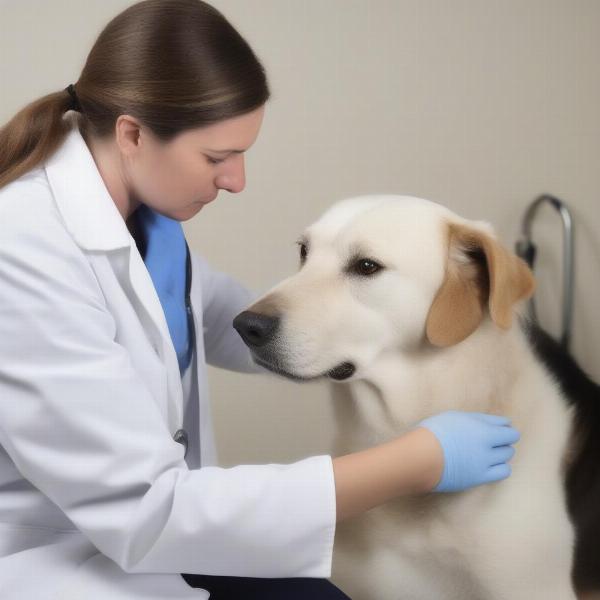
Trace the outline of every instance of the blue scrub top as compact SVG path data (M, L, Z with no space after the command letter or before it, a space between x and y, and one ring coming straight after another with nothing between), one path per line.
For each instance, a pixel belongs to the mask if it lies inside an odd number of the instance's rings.
M189 251L180 221L161 215L142 203L130 217L132 235L152 279L164 312L173 344L176 352L181 375L190 364L193 350L193 344L191 338L191 309L189 296L191 273Z

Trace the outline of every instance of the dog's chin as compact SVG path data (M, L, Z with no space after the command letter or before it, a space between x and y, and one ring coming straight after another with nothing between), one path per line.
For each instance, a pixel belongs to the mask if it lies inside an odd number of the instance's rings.
M342 362L335 367L325 372L314 375L300 375L286 369L279 365L275 364L254 355L252 357L255 363L275 373L292 380L301 382L329 378L339 382L350 378L355 373L356 369L355 365L349 362Z

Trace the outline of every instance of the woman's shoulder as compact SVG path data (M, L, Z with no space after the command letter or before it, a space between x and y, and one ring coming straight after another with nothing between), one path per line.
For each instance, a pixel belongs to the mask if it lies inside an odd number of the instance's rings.
M64 251L75 252L76 246L66 227L55 201L44 167L40 167L29 171L0 189L0 237L4 254L10 254L12 249L20 248L25 241L36 241L36 245L47 250L62 247Z
M13 181L0 188L0 199L15 193L22 193L24 190L39 193L50 192L50 188L48 180L46 176L44 166L40 166L28 171Z
M9 212L39 211L51 209L53 199L51 189L45 171L44 166L30 170L15 180L0 188L0 212L4 213Z

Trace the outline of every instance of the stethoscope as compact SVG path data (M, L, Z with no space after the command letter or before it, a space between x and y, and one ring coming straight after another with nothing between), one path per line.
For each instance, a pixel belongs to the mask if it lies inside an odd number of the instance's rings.
M189 247L186 240L186 279L185 304L188 321L188 334L190 342L190 354L196 346L194 319L190 297L192 272L191 259ZM187 455L189 442L188 435L185 429L180 429L175 432L173 440L183 445L184 449L184 460Z

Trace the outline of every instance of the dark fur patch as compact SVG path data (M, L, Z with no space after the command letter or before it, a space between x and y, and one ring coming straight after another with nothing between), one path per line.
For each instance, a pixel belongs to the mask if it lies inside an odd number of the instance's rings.
M576 541L573 572L573 581L577 592L600 590L600 387L580 367L569 352L564 349L558 342L536 324L530 321L522 321L522 326L534 351L558 384L569 405L574 407L573 453L566 466L565 486L568 510L576 532Z

